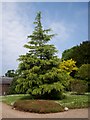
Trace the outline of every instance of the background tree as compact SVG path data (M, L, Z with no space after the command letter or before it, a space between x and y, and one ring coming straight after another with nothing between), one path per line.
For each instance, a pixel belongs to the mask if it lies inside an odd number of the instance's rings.
M8 70L5 74L6 77L13 77L17 74L15 74L15 70Z
M8 94L16 94L17 92L15 90L17 83L17 71L13 70L8 70L5 74L6 77L12 77L13 79L10 85L8 92Z
M42 26L41 19L41 12L38 12L36 17L35 20L34 25L35 23L35 28L32 34L33 35L31 35L27 37L31 39L30 40L27 45L26 43L24 46L24 47L29 49L29 52L24 55L21 55L18 60L20 61L20 63L17 71L18 73L18 77L17 82L16 91L20 93L28 93L34 96L39 97L52 99L53 98L54 100L59 93L60 93L60 96L65 87L68 83L68 80L70 80L70 76L67 75L58 71L57 67L59 64L59 58L55 55L57 51L54 45L47 44L52 38L54 35L55 34L50 34L48 33L52 30L50 29L48 29L44 30Z
M78 70L76 76L75 77L79 79L85 80L89 82L90 80L90 64L83 64Z
M75 46L70 49L65 50L62 54L62 59L64 60L68 60L72 58L75 62L76 60L76 64L79 68L82 64L90 64L90 41L85 41L80 44L81 45Z
M16 76L15 76L12 81L9 88L8 93L9 94L17 94L17 91L15 89L17 84L17 80ZM18 91L18 93L19 93L19 92Z

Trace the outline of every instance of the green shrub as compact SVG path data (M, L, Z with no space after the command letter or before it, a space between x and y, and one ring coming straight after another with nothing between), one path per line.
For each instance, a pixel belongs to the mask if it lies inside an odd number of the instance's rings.
M60 61L59 68L60 69L62 69L60 70L67 72L65 73L69 74L73 71L77 71L78 69L76 65L76 61L75 61L71 59L65 61L64 59L61 63Z
M64 111L64 107L63 107L59 104L53 101L49 100L20 100L16 102L15 102L13 106L15 108L22 111L28 112L43 113L49 113L60 112Z
M75 80L71 82L71 91L72 91L79 95L82 94L83 94L87 91L88 85L86 81L80 80Z
M89 81L90 79L90 64L83 64L78 70L78 71L75 77L80 79Z

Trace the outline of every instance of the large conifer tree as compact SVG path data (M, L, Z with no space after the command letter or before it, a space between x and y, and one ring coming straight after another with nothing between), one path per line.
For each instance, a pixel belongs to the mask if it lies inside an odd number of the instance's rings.
M28 93L35 96L42 97L42 96L48 98L54 98L54 94L55 96L58 92L63 90L65 84L67 84L67 83L66 79L67 79L69 79L64 77L65 79L63 79L63 76L66 74L62 73L60 75L60 71L58 71L57 67L59 63L59 60L55 54L57 51L54 45L47 44L52 38L54 35L55 34L50 34L48 33L52 30L48 29L44 30L42 26L41 19L41 12L38 12L36 16L34 24L35 24L35 28L32 34L33 35L28 36L28 40L29 39L31 40L27 43L29 44L25 44L24 47L29 49L28 53L24 54L26 55L21 55L18 60L20 61L20 63L17 72L18 70L18 77L17 82L16 91L20 93Z

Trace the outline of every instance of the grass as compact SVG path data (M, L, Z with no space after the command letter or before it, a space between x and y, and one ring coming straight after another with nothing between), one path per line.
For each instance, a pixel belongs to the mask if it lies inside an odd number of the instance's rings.
M67 93L66 96L66 98L62 100L59 100L55 101L57 102L64 107L68 107L69 109L80 108L88 108L89 106L88 107L89 103L89 98L88 100L89 94L81 95L71 95L71 93Z
M0 96L0 101L1 101L9 105L10 105L18 100L25 98L30 99L31 98L30 95L26 94L27 95L23 94L19 94L15 95L10 95L4 96Z
M68 107L69 109L82 108L88 108L89 106L88 105L89 101L88 97L90 96L90 93L86 93L85 95L76 95L72 94L69 92L65 93L66 96L65 99L61 100L54 100L54 102L55 102L62 106L63 107ZM28 100L30 101L31 100L31 96L27 94L28 95L21 94L19 95L9 95L0 97L0 102L2 98L2 101L8 104L8 105L12 105L12 103L14 103L18 101L24 101L24 102Z

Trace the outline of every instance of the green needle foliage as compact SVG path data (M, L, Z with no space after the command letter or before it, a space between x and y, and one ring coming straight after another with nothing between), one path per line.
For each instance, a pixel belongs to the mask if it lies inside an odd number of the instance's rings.
M16 90L19 93L27 93L37 97L37 98L40 97L48 98L52 99L51 98L55 99L57 94L60 92L60 96L61 94L61 93L64 89L68 82L66 82L70 79L68 75L68 77L66 77L67 75L61 72L57 69L57 65L58 66L60 61L58 57L55 55L57 51L54 45L47 44L52 38L54 35L55 34L50 34L48 33L52 30L50 29L48 29L44 30L42 26L41 19L41 12L38 12L36 17L35 20L34 25L35 23L35 28L32 34L33 35L28 36L28 40L29 38L30 40L27 45L26 43L24 46L25 48L29 49L28 53L24 54L26 55L21 55L18 60L20 61L20 63L17 71L18 75Z

